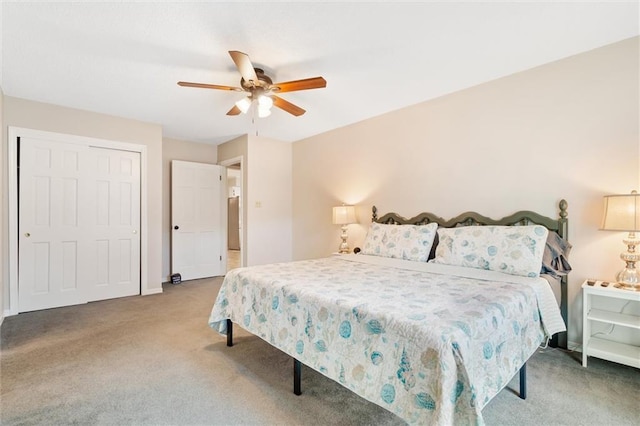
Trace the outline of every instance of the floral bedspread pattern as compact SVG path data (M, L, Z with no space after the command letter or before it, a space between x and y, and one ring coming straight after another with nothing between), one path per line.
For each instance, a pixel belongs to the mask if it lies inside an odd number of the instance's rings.
M288 354L365 398L389 410L410 423L435 424L483 424L481 410L510 380L545 338L535 288L521 281L542 279L511 276L497 273L503 281L490 280L405 269L402 264L419 263L386 258L384 263L355 261L336 257L235 269L227 274L212 310L209 325L224 334L227 318ZM388 266L394 260L400 266Z

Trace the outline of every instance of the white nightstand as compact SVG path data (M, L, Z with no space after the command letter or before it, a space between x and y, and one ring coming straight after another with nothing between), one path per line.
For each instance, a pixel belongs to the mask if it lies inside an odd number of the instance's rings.
M591 322L597 322L636 329L640 334L640 316L605 310L592 308L592 296L628 300L632 303L640 302L640 292L621 289L614 287L616 283L594 280L588 280L583 283L583 341L582 364L586 368L588 356L593 356L633 367L640 368L640 347L622 343L606 340L593 335L591 329Z

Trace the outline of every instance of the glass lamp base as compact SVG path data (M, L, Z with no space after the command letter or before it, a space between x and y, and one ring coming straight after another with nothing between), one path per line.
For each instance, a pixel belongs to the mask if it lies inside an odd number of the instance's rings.
M640 291L640 275L635 268L625 268L617 274L616 279L617 283L614 287L633 291Z
M342 231L341 238L342 241L339 247L339 251L337 251L341 254L348 254L350 251L347 241L348 236L347 233L347 225L343 224L341 228Z

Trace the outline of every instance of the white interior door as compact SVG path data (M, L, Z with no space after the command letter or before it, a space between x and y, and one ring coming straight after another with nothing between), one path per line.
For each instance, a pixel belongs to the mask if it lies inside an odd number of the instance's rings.
M140 294L140 153L91 147L91 157L93 176L91 180L90 213L92 229L91 234L90 249L95 255L91 257L91 277L89 281L89 301Z
M171 268L172 274L179 273L183 280L195 279L222 275L227 271L223 261L223 249L226 243L226 218L224 214L227 205L222 206L223 184L222 177L225 170L222 166L173 160L172 165L172 173L171 177L172 187L171 200L172 220Z
M96 148L87 145L24 137L20 139L18 267L18 308L20 312L84 303L89 301L140 294L140 153Z
M83 205L80 201L88 192L86 186L89 165L87 161L88 147L35 139L22 138L20 143L19 206L19 312L83 303L87 301L87 287L82 285L88 280L88 269L82 265L87 265L89 253L86 236L88 229L83 222Z

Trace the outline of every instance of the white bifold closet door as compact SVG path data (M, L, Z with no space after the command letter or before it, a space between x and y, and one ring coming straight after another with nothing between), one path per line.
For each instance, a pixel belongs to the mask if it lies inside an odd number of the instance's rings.
M19 177L18 292L19 312L57 307L137 294L140 290L140 153L115 150L70 143L22 137L19 146Z

